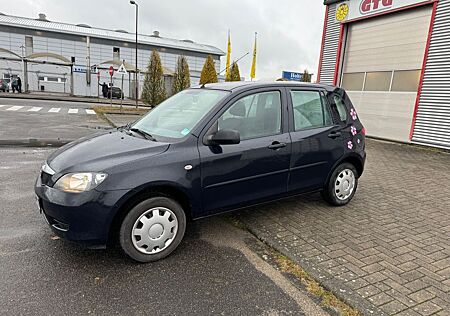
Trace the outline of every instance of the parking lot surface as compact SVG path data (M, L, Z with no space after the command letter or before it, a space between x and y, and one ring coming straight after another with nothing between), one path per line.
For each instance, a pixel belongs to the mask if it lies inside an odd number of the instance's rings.
M254 248L263 247L261 243L249 233L233 226L222 217L201 220L188 225L187 234L177 250L169 258L150 264L138 264L128 259L116 249L102 250L87 250L75 246L55 237L39 215L34 198L33 186L41 164L51 151L47 149L19 148L0 148L1 163L0 168L0 278L0 315L71 315L78 314L113 315L217 315L327 315L303 290L296 287L279 272L259 256Z
M382 313L390 315L450 315L450 154L428 149L373 140L368 140L366 169L361 179L354 199L348 206L337 208L328 206L317 194L295 198L254 208L241 214L240 218L256 235L301 264L305 269L338 295L359 308L366 315L376 315Z

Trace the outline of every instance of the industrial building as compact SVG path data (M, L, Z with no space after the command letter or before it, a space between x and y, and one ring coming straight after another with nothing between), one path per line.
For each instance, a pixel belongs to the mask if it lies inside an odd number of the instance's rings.
M135 90L135 33L130 33L124 30L108 30L94 27L84 24L75 25L50 21L42 14L36 19L4 15L0 12L0 77L9 82L14 76L20 76L22 80L23 91L42 91L50 93L63 93L80 96L98 96L98 83L111 82L108 70L111 65L117 70L123 62L128 72L124 77L123 89L125 97L134 98ZM159 32L156 31L149 35L138 34L138 64L139 90L142 91L143 82L151 51L155 49L159 52L164 70L164 78L167 90L169 93L177 60L180 55L186 56L190 68L192 85L198 84L201 70L208 55L213 57L218 73L220 68L220 57L224 55L223 51L213 46L196 43L191 40L176 40L160 36ZM122 83L122 75L114 74L113 79L113 84L120 87Z
M366 127L368 135L386 139L450 149L450 0L325 0L326 10L318 74L318 82L342 86L347 90L358 111L359 115Z

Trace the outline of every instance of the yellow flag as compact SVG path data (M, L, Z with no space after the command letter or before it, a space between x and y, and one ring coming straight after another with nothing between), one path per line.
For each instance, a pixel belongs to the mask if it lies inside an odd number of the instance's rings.
M255 77L256 71L256 63L257 45L257 34L255 31L255 38L253 54L253 59L251 69L251 73L250 75L252 81Z
M228 78L229 78L230 74L230 69L231 51L231 45L230 32L228 32L228 44L227 49L226 66L226 73L225 77Z

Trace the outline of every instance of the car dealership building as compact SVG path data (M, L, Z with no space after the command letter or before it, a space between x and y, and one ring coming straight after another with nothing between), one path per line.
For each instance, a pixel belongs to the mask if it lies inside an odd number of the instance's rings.
M134 76L136 72L135 43L135 33L120 29L114 30L92 27L86 24L73 24L51 21L42 13L36 19L6 15L0 12L0 78L8 82L13 78L18 76L22 77L23 90L56 93L64 93L81 96L97 96L98 90L98 82L110 83L111 79L108 70L112 65L116 72L123 62L128 74L124 76L123 92L125 96L134 98L136 82ZM171 85L178 57L183 54L187 59L190 68L191 84L198 84L204 63L209 54L213 57L218 73L220 68L220 56L225 55L223 51L213 46L194 42L188 39L181 40L164 37L157 31L149 34L138 34L138 87L142 92L143 83L150 56L152 50L157 50L160 55L164 73L164 79L167 91L171 93ZM121 87L122 75L115 72L112 79L114 86Z
M342 86L346 89L357 109L369 136L450 149L450 0L325 0L326 10L318 74L318 82Z

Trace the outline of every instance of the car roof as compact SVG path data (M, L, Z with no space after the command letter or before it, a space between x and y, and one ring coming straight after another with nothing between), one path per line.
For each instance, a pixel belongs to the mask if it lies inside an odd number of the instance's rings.
M221 90L232 91L252 89L258 88L271 87L283 87L316 88L320 88L325 89L328 91L332 91L336 89L336 86L329 85L316 83L310 83L290 81L281 81L265 82L257 81L259 82L243 81L237 81L235 82L229 82L215 83L209 84L193 87L194 89L203 88Z

